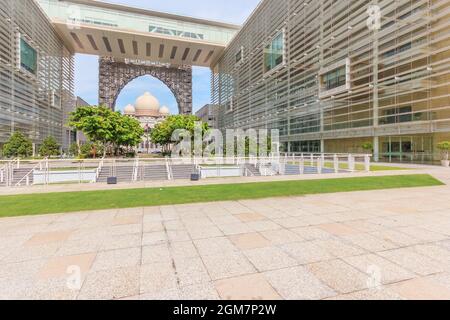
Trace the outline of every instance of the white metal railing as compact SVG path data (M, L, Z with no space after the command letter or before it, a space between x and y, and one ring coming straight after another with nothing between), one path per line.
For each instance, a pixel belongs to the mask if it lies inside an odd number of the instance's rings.
M2 184L6 182L7 168L8 165L6 164L0 167L0 183Z
M96 170L96 177L95 182L99 181L100 175L104 166L105 160L104 156L99 163L99 165Z
M3 165L0 164L0 184L10 185L10 173L14 166L18 169L20 168L20 159L17 158L10 161L8 161Z
M168 179L169 180L173 180L173 174L171 168L172 170L171 166L170 161L168 157L166 157L166 163L165 161L166 168Z
M132 181L136 182L138 180L139 164L139 159L138 156L135 160L133 168L133 174Z
M49 180L49 175L48 177L49 171L49 163L48 158L45 158L37 163L31 170L27 172L25 176L20 179L15 185L17 187L21 186L24 181L26 186L30 186L30 178L33 173L39 168L40 170L44 170L44 174L45 184L48 184ZM20 159L17 163L17 169L20 169ZM44 168L43 166L44 163Z
M232 170L225 167L239 167L241 176L251 176L259 172L262 176L284 175L323 174L351 172L370 172L371 155L365 154L331 154L309 153L301 153L297 154L287 154L265 157L220 157L179 159L175 158L135 159L109 159L105 158L80 160L76 159L46 159L38 161L28 160L0 161L0 182L2 186L20 186L34 184L69 183L68 181L58 182L63 175L74 179L70 182L89 183L98 182L103 170L108 167L113 177L117 169L117 166L132 167L132 182L146 179L145 174L140 176L142 166L159 166L162 172L161 164L165 165L167 180L174 180L173 166L187 164L195 166L197 170L217 166L219 174Z

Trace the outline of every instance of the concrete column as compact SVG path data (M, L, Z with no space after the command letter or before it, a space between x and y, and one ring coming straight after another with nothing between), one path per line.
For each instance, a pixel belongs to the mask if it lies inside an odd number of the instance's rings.
M373 158L374 162L379 162L379 153L380 149L379 142L379 138L378 136L374 136L373 141L373 147L374 151Z

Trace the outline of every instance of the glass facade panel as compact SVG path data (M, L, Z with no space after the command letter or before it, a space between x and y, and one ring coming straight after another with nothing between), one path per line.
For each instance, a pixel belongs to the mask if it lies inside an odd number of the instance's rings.
M401 123L410 122L420 120L422 119L422 113L416 115L412 113L412 107L410 106L406 106L404 107L388 109L383 111L384 116L381 117L380 122L381 125Z
M33 48L22 38L20 40L20 48L21 68L22 68L31 73L35 75L36 75L37 69L37 51Z
M316 140L318 141L304 141L292 142L291 144L291 148L290 152L297 153L316 153L320 152L320 144L321 146L320 140Z
M264 72L268 72L274 69L280 65L284 63L284 32L280 32L265 48L264 53Z
M7 37L0 37L0 106L0 145L9 139L13 132L20 131L32 140L36 151L46 137L51 136L55 138L59 144L65 148L69 147L70 141L69 128L67 128L69 113L74 107L73 87L74 89L73 74L74 66L72 53L65 47L63 42L38 5L33 1L20 1L0 0L0 12L6 14L0 21L0 35L11 35Z
M325 84L325 88L326 90L330 90L346 85L346 68L347 67L343 66L328 73L324 75L323 76L323 80Z

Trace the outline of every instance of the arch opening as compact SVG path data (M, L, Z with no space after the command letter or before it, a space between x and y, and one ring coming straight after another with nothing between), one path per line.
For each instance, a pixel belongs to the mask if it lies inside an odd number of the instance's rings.
M148 65L135 64L116 61L112 58L101 57L99 61L99 103L108 106L115 110L117 101L122 90L134 80L144 76L151 76L157 79L166 85L172 92L178 104L178 109L180 114L192 114L192 67L187 66L179 67L167 67Z
M166 107L170 110L170 114L178 114L180 109L177 97L171 88L167 86L164 82L150 75L146 75L142 76L138 76L123 85L119 90L116 97L114 97L114 101L115 109L123 112L125 107L129 105L135 105L137 99L148 92L158 100L160 108Z

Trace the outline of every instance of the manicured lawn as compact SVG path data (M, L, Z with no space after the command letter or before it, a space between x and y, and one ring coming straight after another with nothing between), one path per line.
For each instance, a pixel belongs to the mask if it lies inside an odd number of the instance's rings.
M400 167L392 166L380 165L372 164L370 167L370 171L374 172L381 171L400 171L411 170L411 168ZM361 171L365 170L365 168L364 164L358 163L355 164L355 169L359 171ZM339 164L339 168L343 170L347 170L349 168L347 163L341 162ZM331 162L325 162L325 168L335 169L334 168L334 164ZM317 166L317 163L311 164L311 162L309 161L305 161L305 166ZM290 164L300 164L297 162L290 162Z
M0 196L0 217L72 212L81 211L166 205L249 199L258 199L270 197L297 196L313 194L357 191L444 185L442 183L429 175L404 175L400 176L348 178L258 183L213 185L203 186L160 188L110 190L86 192L55 193L7 196Z

